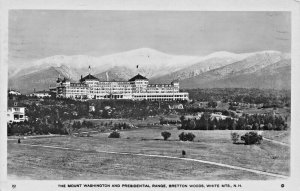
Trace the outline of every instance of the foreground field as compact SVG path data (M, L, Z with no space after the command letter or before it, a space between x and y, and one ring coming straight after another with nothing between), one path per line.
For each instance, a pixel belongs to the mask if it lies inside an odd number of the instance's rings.
M181 157L181 151L185 150L187 154L186 158L205 160L225 164L268 172L283 175L289 175L289 168L290 154L289 147L265 141L260 145L252 145L232 144L230 137L230 131L192 131L196 136L195 142L184 142L178 141L178 135L183 131L174 129L168 130L172 135L168 141L163 141L160 134L163 130L160 128L145 128L127 131L121 131L121 139L107 139L108 133L98 134L91 137L60 137L37 139L28 139L21 142L28 145L17 144L15 141L8 141L8 171L9 177L14 177L36 179L122 179L126 180L145 179L173 179L182 180L186 179L195 180L223 180L272 179L275 177L202 163L175 159L130 155L124 155L116 154L124 152L135 154L164 155L163 156ZM65 150L52 148L38 147L32 147L31 144L38 145L56 146L71 149ZM104 152L117 152L113 154Z

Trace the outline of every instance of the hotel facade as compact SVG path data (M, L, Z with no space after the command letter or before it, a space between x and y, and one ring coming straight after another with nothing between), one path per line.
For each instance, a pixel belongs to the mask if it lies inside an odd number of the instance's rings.
M78 83L73 83L66 79L62 79L58 78L56 82L56 87L49 89L56 93L57 97L61 97L75 99L123 99L140 100L161 101L188 100L189 96L187 92L179 92L179 82L176 80L168 84L149 84L149 80L145 77L139 74L135 76L127 81L101 81L93 75L89 74L86 76L81 78Z

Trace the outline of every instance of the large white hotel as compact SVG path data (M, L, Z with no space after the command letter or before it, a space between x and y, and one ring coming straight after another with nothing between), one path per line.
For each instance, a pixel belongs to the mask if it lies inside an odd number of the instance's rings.
M62 97L76 99L121 99L142 100L161 101L184 100L188 100L189 96L187 92L179 92L179 82L176 80L169 84L149 84L149 80L145 77L139 74L135 76L127 81L101 81L93 75L89 74L86 76L81 78L78 83L73 83L66 79L62 79L58 78L57 81L56 87L53 89L58 97Z

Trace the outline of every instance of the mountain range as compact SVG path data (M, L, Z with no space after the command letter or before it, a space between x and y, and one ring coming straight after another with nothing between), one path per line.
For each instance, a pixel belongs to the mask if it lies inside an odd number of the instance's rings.
M15 68L9 67L9 87L16 89L24 93L32 92L34 90L47 90L50 85L54 85L56 80L59 76L67 78L74 82L79 80L80 76L84 76L90 73L101 80L111 80L122 81L127 80L139 73L147 77L151 83L169 83L176 79L180 81L181 88L234 88L238 87L249 88L290 89L291 85L291 61L290 54L271 50L256 52L239 54L223 51L213 53L206 56L196 56L174 55L167 54L150 48L143 48L100 57L95 57L83 55L76 55L72 56L58 55L49 57L26 63L24 67ZM89 72L89 65L91 69Z

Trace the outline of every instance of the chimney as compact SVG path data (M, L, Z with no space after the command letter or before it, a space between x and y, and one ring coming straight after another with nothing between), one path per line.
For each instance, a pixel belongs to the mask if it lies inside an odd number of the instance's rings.
M34 87L34 89L34 94L36 91Z

